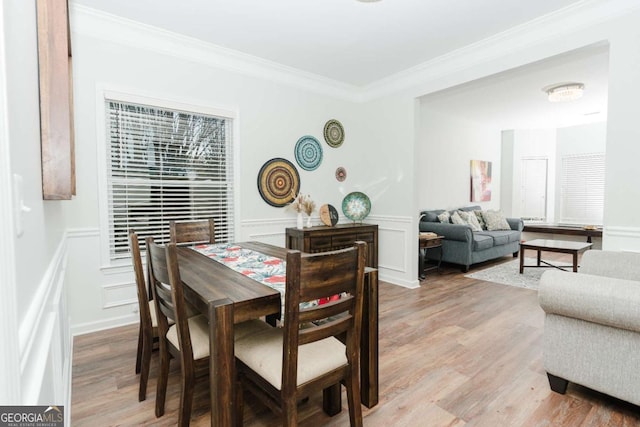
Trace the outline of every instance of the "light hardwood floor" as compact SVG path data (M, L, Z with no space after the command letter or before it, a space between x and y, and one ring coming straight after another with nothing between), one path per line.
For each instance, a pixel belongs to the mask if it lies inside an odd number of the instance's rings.
M382 282L380 286L380 403L372 409L364 408L364 425L385 427L398 426L565 426L569 427L640 426L640 408L570 383L567 394L560 395L550 391L542 364L543 313L538 304L536 291L485 282L467 278L454 266L445 266L440 274L431 271L419 289L410 290ZM76 337L74 341L71 422L72 426L176 425L179 396L179 364L172 360L165 415L159 419L154 416L155 387L158 368L157 354L153 355L146 402L137 402L138 377L134 371L137 336L137 324ZM335 417L328 417L321 411L321 395L313 396L300 406L300 424L306 426L349 426L345 395L343 391L343 411ZM210 422L207 377L196 384L191 426L207 426ZM246 393L244 424L250 426L279 426L279 420Z

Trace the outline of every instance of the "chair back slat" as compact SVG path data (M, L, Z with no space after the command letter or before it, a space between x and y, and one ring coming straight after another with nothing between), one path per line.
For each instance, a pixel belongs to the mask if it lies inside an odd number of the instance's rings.
M313 327L301 329L299 334L298 345L302 345L324 339L333 336L338 336L343 334L349 330L353 321L352 315L345 315L347 316L342 316L338 319L328 321L320 325Z
M179 222L170 221L170 242L179 245L206 243L215 243L215 223L213 219L206 220Z

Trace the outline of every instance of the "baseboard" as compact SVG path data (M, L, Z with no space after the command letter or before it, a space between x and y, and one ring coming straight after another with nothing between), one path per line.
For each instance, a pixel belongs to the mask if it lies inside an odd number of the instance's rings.
M133 312L132 314L124 316L112 318L109 319L75 325L71 329L71 336L77 336L109 329L139 323L139 315Z

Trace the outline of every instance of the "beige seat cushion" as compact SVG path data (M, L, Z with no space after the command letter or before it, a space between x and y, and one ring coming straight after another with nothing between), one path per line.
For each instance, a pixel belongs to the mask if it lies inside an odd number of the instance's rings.
M234 325L234 338L236 342L241 339L253 334L260 332L267 331L274 328L262 320L254 319L255 320L250 320Z
M158 324L157 319L157 315L154 301L150 300L148 304L149 304L149 308L152 326L153 328L157 328ZM174 324L173 320L167 318L169 326L170 326Z
M201 315L188 318L188 324L192 346L194 361L209 356L209 346L208 323L206 317ZM174 325L169 328L166 336L168 341L172 343L176 348L180 349L177 334L177 327Z
M283 328L271 328L267 330L249 335L237 340L235 344L235 356L279 390L281 389L283 344ZM347 360L345 352L345 346L337 339L331 337L323 340L307 344L299 347L297 384L301 385L323 374L347 364Z
M209 336L208 323L206 317L202 315L191 317L188 320L194 358L195 360L209 356ZM234 326L235 339L243 338L262 331L273 329L271 326L260 320L251 320L240 323ZM176 348L180 348L178 344L177 331L175 325L170 327L167 333L167 338Z

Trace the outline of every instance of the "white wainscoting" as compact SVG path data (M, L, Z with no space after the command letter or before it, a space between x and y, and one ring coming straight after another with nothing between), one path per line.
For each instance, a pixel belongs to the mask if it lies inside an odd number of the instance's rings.
M67 262L67 254L66 239L63 237L40 283L26 315L19 327L21 391L21 403L27 405L59 404L70 408L71 382L71 367L72 343L70 332L66 299L65 282Z
M636 227L610 226L606 226L603 231L603 249L607 250L626 251L640 252L640 228Z

